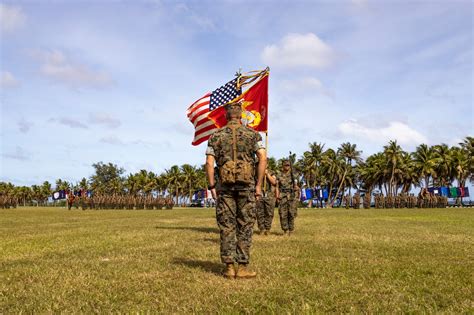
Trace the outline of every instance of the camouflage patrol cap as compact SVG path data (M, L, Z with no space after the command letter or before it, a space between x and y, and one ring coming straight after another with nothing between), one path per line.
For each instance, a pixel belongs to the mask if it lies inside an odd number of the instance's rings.
M238 100L235 100L228 103L223 106L227 109L228 109L232 107L237 106L242 107L243 103L244 100L242 99Z

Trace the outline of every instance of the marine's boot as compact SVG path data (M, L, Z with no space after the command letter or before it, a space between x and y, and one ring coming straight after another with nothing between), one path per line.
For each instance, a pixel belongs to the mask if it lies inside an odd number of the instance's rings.
M223 276L226 278L235 278L236 274L235 268L233 263L227 263L225 269L223 273Z
M269 230L265 230L264 233L265 236L269 235Z
M256 277L257 273L249 270L247 264L240 264L239 263L238 268L236 275L236 278L252 278Z

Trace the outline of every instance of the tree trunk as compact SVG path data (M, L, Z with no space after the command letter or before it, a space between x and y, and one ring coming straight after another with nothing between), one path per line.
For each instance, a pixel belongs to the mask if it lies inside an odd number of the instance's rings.
M328 201L327 207L332 208L331 202L333 186L334 180L334 176L330 179L329 184L330 182L329 186Z
M335 200L337 197L343 184L345 180L345 175L346 177L347 170L345 170L342 178L341 184L340 184L336 193L331 203L331 207L333 207Z
M393 180L394 176L395 164L393 164L392 169L391 176L389 184L389 191L390 189L389 193L392 197L393 195L393 190L392 192L393 186Z

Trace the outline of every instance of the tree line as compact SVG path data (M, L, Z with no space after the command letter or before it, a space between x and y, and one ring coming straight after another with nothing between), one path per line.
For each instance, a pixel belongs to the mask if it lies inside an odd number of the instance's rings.
M295 153L290 158L300 187L325 188L329 191L329 205L333 205L338 198L347 193L351 195L353 189L370 193L376 189L387 196L396 196L402 193L409 193L411 189L418 187L456 186L464 187L468 181L474 182L474 137L468 136L457 145L451 147L445 144L429 146L425 144L418 145L414 152L407 152L394 140L389 141L382 151L369 156L364 160L361 156L362 152L357 149L357 145L347 142L340 145L337 149L325 148L325 144L314 142L308 144L308 149L298 158ZM10 183L0 182L0 195L16 197L21 205L32 204L45 205L53 192L60 190L92 190L95 195L111 194L122 195L126 194L135 196L155 194L163 196L172 195L177 205L179 201L186 203L190 202L194 193L198 190L207 187L204 165L196 166L188 164L172 166L160 174L145 170L125 175L125 169L112 163L93 163L94 174L88 178L83 178L76 184L57 178L54 188L47 180L40 185L24 186L16 186ZM269 157L268 162L269 171L277 172L282 162L286 157L279 158Z

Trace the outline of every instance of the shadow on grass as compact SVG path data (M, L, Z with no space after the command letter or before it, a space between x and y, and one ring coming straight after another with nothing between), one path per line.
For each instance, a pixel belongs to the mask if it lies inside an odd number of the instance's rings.
M219 232L218 228L200 227L182 227L176 226L178 227L164 226L155 226L156 229L173 230L187 230L205 233L214 233L218 234Z
M174 258L172 262L175 264L197 269L201 269L205 271L206 272L221 276L222 274L223 264L218 263L216 262L206 261L194 260L186 258Z

